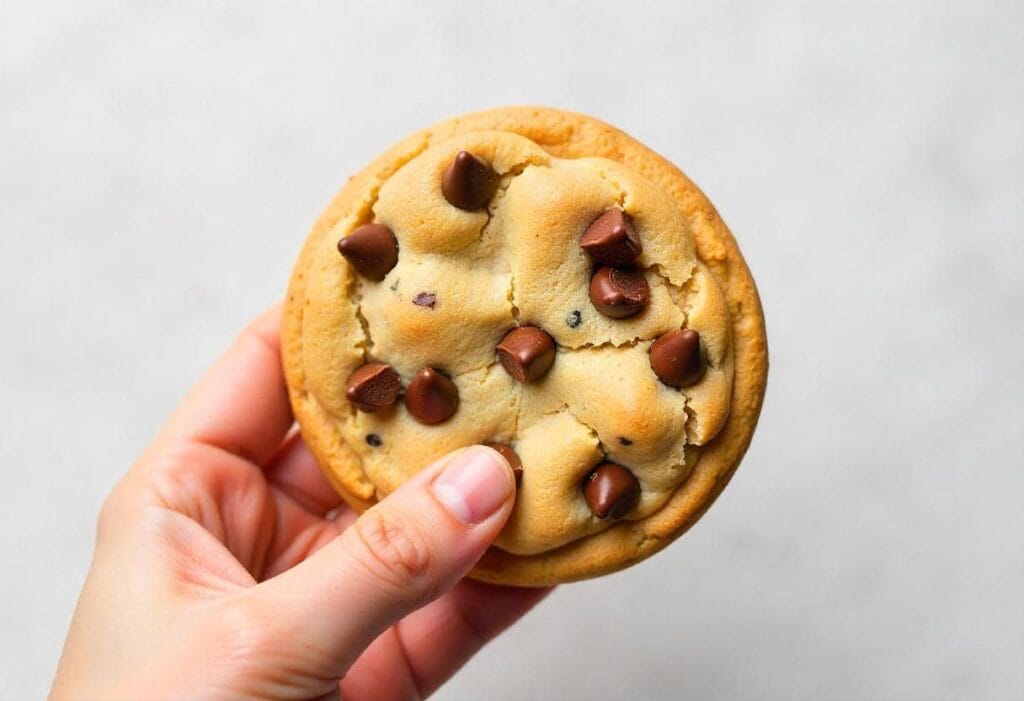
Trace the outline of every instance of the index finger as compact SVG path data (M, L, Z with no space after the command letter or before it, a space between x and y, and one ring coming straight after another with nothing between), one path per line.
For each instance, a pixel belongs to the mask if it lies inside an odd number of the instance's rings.
M258 464L266 462L279 447L293 422L282 366L279 336L282 316L282 305L278 303L259 316L240 334L232 345L187 394L161 433L161 440L186 440L213 446Z
M410 673L420 694L425 698L437 689L488 642L524 615L551 592L551 588L522 588L483 583L466 578L444 595L406 617L395 628Z

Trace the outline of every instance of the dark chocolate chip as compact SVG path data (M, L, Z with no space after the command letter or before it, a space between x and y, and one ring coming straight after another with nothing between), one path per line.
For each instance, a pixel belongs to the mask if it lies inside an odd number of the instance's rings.
M522 462L517 453L509 445L504 443L490 442L483 444L495 450L504 457L511 467L517 484L519 484L521 480L523 472Z
M583 490L586 501L591 511L597 518L617 520L622 518L639 503L640 485L631 471L615 463L606 462L599 465L585 478Z
M616 319L627 318L640 312L647 304L649 297L649 286L643 273L639 271L624 270L608 266L602 266L594 273L591 279L589 291L590 298L596 309L604 315Z
M625 446L629 446L633 444L633 442L631 439L624 437L618 437L617 440L620 445Z
M436 295L432 293L423 292L416 294L413 300L413 304L423 307L433 309L436 303Z
M363 277L379 282L396 265L398 257L398 244L391 230L381 224L367 224L357 228L338 241L338 250Z
M449 203L463 210L476 210L484 208L496 192L498 185L498 176L490 165L466 151L461 151L455 157L442 176L442 193Z
M615 208L607 211L590 224L581 239L581 246L595 263L616 266L630 265L642 252L642 245L629 217L620 209Z
M551 367L555 359L555 345L551 336L536 326L521 326L508 332L496 348L500 362L511 377L519 383L535 380L545 374Z
M685 387L694 384L700 380L706 370L707 362L698 333L691 329L682 329L668 332L657 339L650 348L650 365L662 382L674 387Z
M379 435L371 433L366 435L365 439L367 444L373 447L380 447L382 444L382 440Z
M452 380L429 366L419 371L408 385L405 394L405 405L411 415L423 424L432 425L444 422L456 412L459 404L458 390Z
M576 328L580 325L581 321L581 311L574 310L567 316L566 320L566 324L571 328Z
M371 413L395 403L401 387L401 382L397 373L389 365L381 363L367 363L357 369L349 376L346 387L346 398L360 410Z

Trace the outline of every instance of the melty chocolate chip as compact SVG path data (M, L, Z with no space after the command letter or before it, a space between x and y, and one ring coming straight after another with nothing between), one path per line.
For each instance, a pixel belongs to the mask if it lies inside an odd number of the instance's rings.
M391 230L381 224L367 224L357 228L339 240L337 246L339 251L359 274L371 280L380 281L396 265L398 258L398 243Z
M346 387L346 398L359 409L365 412L371 413L394 404L401 388L401 382L397 373L389 365L381 363L367 363L357 369L349 376Z
M640 497L640 485L631 471L615 463L606 462L597 466L585 479L583 490L585 499L591 511L597 518L617 520L622 518L637 505Z
M496 192L498 185L498 176L490 165L466 151L460 151L443 173L441 184L443 195L449 203L463 210L476 210L484 208Z
M590 298L596 309L604 315L616 319L627 318L640 312L647 304L649 297L649 286L645 277L641 271L624 270L608 266L604 266L598 269L592 276L589 290Z
M444 422L456 412L459 404L459 396L457 388L451 379L432 368L427 367L419 371L408 385L405 394L405 405L411 415L423 424L432 425Z
M652 369L664 383L674 387L684 387L692 385L699 381L705 372L707 363L698 332L691 329L682 329L668 332L657 339L651 347L649 356Z
M517 453L507 443L487 442L484 445L495 450L504 457L511 467L517 484L519 484L521 480L523 472L522 462Z
M581 246L594 262L600 264L618 266L631 265L642 252L641 242L628 216L620 209L615 208L607 211L590 224L581 239Z
M538 379L550 369L555 359L555 345L552 337L536 326L521 326L508 332L495 349L503 367L514 380L521 383Z

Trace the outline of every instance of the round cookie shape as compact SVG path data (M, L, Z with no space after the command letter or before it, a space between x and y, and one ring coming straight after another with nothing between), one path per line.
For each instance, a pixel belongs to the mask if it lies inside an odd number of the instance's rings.
M542 108L508 108L455 118L408 137L351 179L311 232L291 278L281 342L289 392L303 436L331 483L354 509L363 511L442 454L475 443L489 444L516 468L517 496L507 526L470 575L486 581L535 587L594 576L627 567L664 547L700 517L730 478L751 439L764 392L768 364L763 319L752 279L730 233L700 191L680 171L626 135L590 117Z

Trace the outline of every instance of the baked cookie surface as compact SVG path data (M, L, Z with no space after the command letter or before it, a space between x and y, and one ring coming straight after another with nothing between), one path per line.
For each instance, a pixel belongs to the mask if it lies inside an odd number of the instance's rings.
M612 572L656 552L696 521L729 479L747 446L757 420L766 381L767 355L763 319L754 284L731 235L708 201L682 173L628 136L590 117L542 108L504 108L449 120L405 139L350 180L315 226L294 269L286 305L282 347L291 400L304 437L331 482L355 509L366 509L436 458L458 447L490 442L521 466L515 506L503 533L472 572L479 579L510 584L544 585Z

